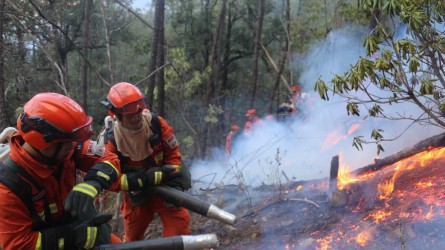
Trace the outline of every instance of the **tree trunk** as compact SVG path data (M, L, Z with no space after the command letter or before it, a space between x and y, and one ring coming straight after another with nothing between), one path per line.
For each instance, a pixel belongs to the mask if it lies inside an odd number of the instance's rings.
M227 99L230 98L228 94L230 90L229 83L230 54L231 50L231 40L233 23L232 18L232 8L230 3L227 12L227 25L226 34L224 40L224 46L221 65L221 90L223 94L220 101L223 108L225 112L218 118L222 121L229 121L229 124L222 124L221 130L226 130L226 125L230 126L234 118L232 118L234 112L232 112L233 105L230 105L230 101L228 102L230 107L226 106L227 104Z
M214 38L212 48L211 54L208 67L211 69L211 75L208 80L207 84L206 101L206 107L208 107L212 102L215 92L215 83L218 78L219 69L220 49L221 37L223 29L225 14L226 4L227 0L223 0L217 24Z
M4 70L4 42L3 38L4 26L4 18L5 0L0 0L0 55L0 133L5 128L9 126L9 120L6 103L5 96L5 91Z
M274 89L272 92L272 96L270 101L269 112L269 113L273 113L274 109L273 108L274 101L276 97L278 101L279 100L278 96L279 85L284 68L286 64L287 58L289 52L290 24L290 0L286 0L285 9L285 19L284 17L285 25L285 35L286 33L284 44L283 43L281 58L279 64L279 68L277 74L276 81L275 79Z
M260 0L258 4L258 13L255 31L254 43L253 60L252 78L251 87L250 108L254 108L257 85L258 63L260 44L262 32L263 21L265 8L265 0Z
M91 8L92 4L92 0L84 0L84 11L83 30L82 35L83 39L82 58L83 56L82 65L82 90L83 102L82 102L85 112L88 112L88 50L89 42L90 24Z
M151 74L156 71L157 67L158 50L159 48L158 44L160 43L160 33L159 20L161 17L161 9L160 11L161 5L161 1L163 2L163 0L159 0L155 0L155 10L154 25L155 25L153 33L152 44L152 48L151 52L149 74ZM149 108L153 110L155 108L153 107L154 101L154 90L156 81L156 77L157 73L154 73L149 79L149 89L147 94L148 98L148 102Z
M157 68L161 69L156 73L158 81L158 107L157 111L160 115L165 117L166 113L165 112L165 89L164 72L164 68L163 66L165 62L165 47L164 26L165 4L165 0L158 0L156 8L157 16L157 21L155 24L157 33L158 32L159 38L157 46L158 50L157 63Z
M222 35L225 17L226 4L227 0L223 0L217 23L214 37L209 61L208 66L211 70L211 74L207 82L206 97L205 107L208 108L213 103L215 92L216 87L215 86L218 79L219 72L220 50L221 37ZM203 141L201 151L201 153L205 155L208 142L209 135L211 134L211 124L206 121L204 128L204 132L202 140Z
M110 33L108 19L109 17L105 10L104 0L100 0L99 3L100 8L102 16L102 21L104 32L104 37L106 49L107 64L108 66L109 76L108 80L111 86L115 84L114 76L113 61L111 53L112 46L111 43Z

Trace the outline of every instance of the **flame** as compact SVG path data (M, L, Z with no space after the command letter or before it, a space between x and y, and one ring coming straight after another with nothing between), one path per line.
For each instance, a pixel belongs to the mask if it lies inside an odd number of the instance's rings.
M359 128L360 128L361 125L359 124L353 124L349 129L347 133L347 135L351 135L352 134Z
M341 249L345 246L357 246L354 248L363 248L372 247L371 241L375 243L375 237L383 237L378 233L388 229L397 234L398 228L409 231L414 229L402 229L403 225L408 225L416 223L423 223L421 229L427 223L438 223L445 220L445 169L442 171L445 158L445 147L433 148L415 155L383 168L378 171L355 176L351 172L351 167L340 161L337 185L340 190L345 190L349 196L356 194L355 200L349 200L345 207L350 210L352 216L346 216L334 227L325 232L319 231L315 234L320 237L316 240L317 245L316 249ZM370 226L374 230L367 230ZM356 218L361 218L358 223ZM415 235L418 231L410 234Z
M434 207L430 206L430 210L429 211L425 216L425 217L427 220L431 220L432 219L434 215L433 208Z
M378 188L379 198L382 200L386 198L393 192L394 188L394 184L395 178L392 178L392 179L379 184L378 183Z
M322 145L321 150L322 151L324 151L339 143L342 139L343 140L347 138L347 136L343 134L338 130L332 131L334 132L329 133Z
M352 124L350 128L346 131L346 134L339 129L337 130L335 130L328 134L321 147L321 151L324 151L336 145L341 141L346 139L358 129L362 125L358 124Z
M357 243L361 246L365 246L367 242L371 239L372 236L370 231L364 230L366 231L363 231L357 235L355 239Z
M343 190L346 186L350 184L358 181L359 179L351 176L350 166L349 166L345 164L340 164L337 180L338 180L337 185L339 189L339 190Z
M320 245L320 247L315 249L319 250L326 250L330 249L330 243L331 243L333 239L333 235L330 235L326 237L321 239L316 240Z
M433 185L435 184L430 181L426 182L419 182L415 184L417 187L421 188L425 188L435 186Z

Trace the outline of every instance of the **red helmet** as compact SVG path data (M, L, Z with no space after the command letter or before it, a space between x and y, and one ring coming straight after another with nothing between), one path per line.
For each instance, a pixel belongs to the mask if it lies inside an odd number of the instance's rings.
M20 134L27 143L39 150L44 149L56 143L62 142L85 141L89 139L93 134L92 125L93 118L87 115L79 104L67 96L55 93L42 93L36 95L25 104L23 111L17 121L17 126Z
M239 130L239 126L235 125L232 125L231 128L232 131L236 131Z
M106 101L100 102L113 114L133 114L141 111L147 108L147 101L143 93L135 86L129 83L124 82L120 82L111 87L107 96Z
M293 87L292 85L292 91L295 92L302 90L300 89L302 88L298 85L294 85Z
M254 109L249 109L246 114L246 116L256 115L254 114L256 114L256 110Z

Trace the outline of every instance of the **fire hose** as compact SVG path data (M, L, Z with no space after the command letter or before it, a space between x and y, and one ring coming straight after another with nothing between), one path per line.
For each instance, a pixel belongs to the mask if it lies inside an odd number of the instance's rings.
M226 224L233 225L236 220L236 216L225 211L211 204L197 198L188 194L171 187L162 185L154 187L154 193L161 197L167 201L179 207L183 207L208 218L215 219Z
M153 250L196 250L209 249L216 248L218 243L216 234L202 234L204 235L184 236L178 236L145 240L129 242L117 244L103 244L93 249L97 250L113 250L130 249Z

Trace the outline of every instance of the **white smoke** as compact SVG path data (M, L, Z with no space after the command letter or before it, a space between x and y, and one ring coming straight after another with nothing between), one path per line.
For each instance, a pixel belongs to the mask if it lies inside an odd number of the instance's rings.
M225 155L222 149L215 149L211 160L201 161L195 161L191 168L193 180L199 179L198 187L213 187L219 184L242 184L254 186L279 182L318 179L329 176L331 157L343 153L341 161L349 165L353 170L372 163L375 158L382 158L397 152L416 143L421 140L441 132L438 128L415 125L410 127L408 121L390 121L382 119L369 118L365 119L367 110L362 107L360 117L347 115L346 108L346 100L342 97L330 95L330 101L323 101L314 90L314 84L320 76L327 84L335 74L341 75L346 71L361 57L367 57L362 42L368 29L357 27L348 27L330 33L325 40L313 46L305 57L300 56L295 59L306 63L306 70L299 80L302 85L303 99L300 105L305 119L296 119L290 124L279 123L275 120L263 119L263 123L254 127L254 132L251 136L238 138L233 144L232 152L230 156ZM370 135L372 129L382 129L384 138L395 138L408 127L409 128L402 137L394 141L380 143L386 151L377 156L376 144L363 144L363 151L359 151L352 145L353 137L361 135L367 140L371 140ZM386 113L392 114L403 113L418 116L420 109L409 103L399 103L382 107ZM353 125L359 125L358 129L347 134ZM363 97L357 92L356 97Z

